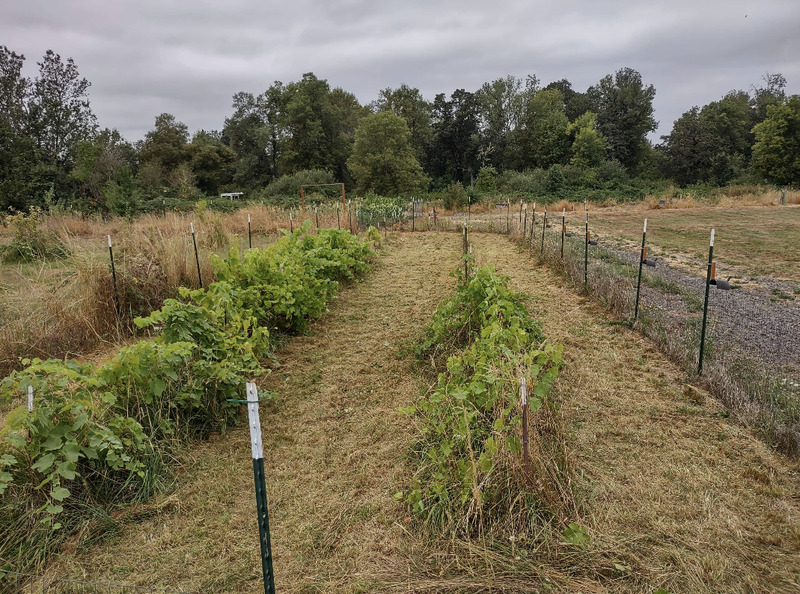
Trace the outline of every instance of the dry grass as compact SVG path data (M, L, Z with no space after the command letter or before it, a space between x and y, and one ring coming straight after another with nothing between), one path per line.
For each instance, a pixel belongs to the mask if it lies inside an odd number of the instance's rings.
M648 218L647 242L650 254L678 261L688 259L701 264L694 270L704 272L711 227L716 229L715 258L734 268L731 272L734 276L771 276L800 283L800 206L778 207L755 205L750 207L699 207L691 209L673 209L648 211L615 209L590 211L590 227L605 239L619 239L631 246L640 245L643 219Z
M164 216L146 215L129 222L123 219L64 215L46 218L40 227L58 234L74 255L65 261L0 265L0 376L19 366L19 358L79 357L104 348L132 332L132 318L159 308L165 298L174 296L178 287L198 287L199 283L189 224L194 223L200 258L201 275L205 286L214 280L209 254L225 252L229 244L236 239L242 249L248 246L247 213L251 215L253 247L262 247L276 240L280 229L291 226L285 212L275 208L256 206L245 211L223 215L208 211L193 213L168 213ZM112 235L122 319L117 321L106 236ZM332 210L320 216L320 225L336 226L336 211ZM11 230L0 228L1 239L9 241Z
M694 390L684 391L684 375L642 337L610 320L597 306L567 289L562 280L546 268L534 266L528 255L512 248L506 237L473 235L479 263L492 263L512 278L512 287L532 293L531 312L544 322L545 335L564 344L568 365L556 383L578 475L578 487L586 494L585 521L591 528L594 552L605 557L605 577L617 580L610 583L611 590L638 592L662 587L672 592L794 592L800 588L800 491L797 479L800 466L776 454L743 429L726 420L726 412L714 399L698 399ZM614 562L631 570L615 569Z
M402 507L392 499L393 489L401 488L410 473L404 460L412 438L411 421L398 411L424 388L410 371L411 361L396 356L402 342L419 334L439 300L450 293L454 282L448 275L458 256L458 245L451 236L433 235L412 238L418 249L404 250L405 236L391 240L384 263L365 282L343 290L330 315L312 326L312 335L293 339L280 354L281 365L260 386L277 392L277 398L261 408L277 582L282 592L360 591L379 581L405 582L410 543L403 541L407 528ZM186 465L178 491L170 497L180 502L172 509L142 523L123 527L120 538L98 546L90 555L66 556L51 570L58 574L89 575L100 580L110 575L131 583L177 586L196 591L258 591L259 564L247 429L200 446Z
M567 365L556 385L580 502L581 523L588 527L593 540L586 553L561 546L510 542L506 548L454 541L440 542L421 535L392 495L411 476L406 457L414 435L411 420L397 411L428 386L413 373L412 361L397 356L398 347L419 335L439 301L451 294L454 281L448 274L459 260L460 237L449 234L390 235L379 268L363 282L343 290L327 316L312 326L310 335L291 340L279 356L282 363L260 385L278 394L261 409L277 586L286 592L514 592L551 590L575 592L646 592L661 587L673 592L795 592L800 586L800 492L798 468L728 421L718 403L684 387L682 373L644 339L615 323L546 268L536 266L504 236L473 234L477 264L490 263L512 278L512 288L533 293L529 307L551 341L564 343ZM198 446L187 459L175 493L116 516L118 536L88 548L99 532L89 527L50 568L50 574L208 592L262 592L247 433L239 430Z

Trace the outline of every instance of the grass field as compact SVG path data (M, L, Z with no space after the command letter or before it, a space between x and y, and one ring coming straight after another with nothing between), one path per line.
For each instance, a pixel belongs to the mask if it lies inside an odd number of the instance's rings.
M622 208L600 209L590 211L590 226L598 236L618 238L628 241L631 246L641 243L643 218L648 218L647 243L652 254L665 256L674 255L688 257L702 262L707 259L710 230L715 227L715 258L738 270L740 275L753 277L770 276L800 284L800 205L779 206L751 206L739 208L723 207L705 207L682 209L626 210Z
M258 384L278 395L261 410L277 589L284 592L507 592L540 591L601 592L796 592L800 587L800 482L800 465L775 453L731 420L718 403L686 385L686 376L637 333L624 328L501 235L473 234L477 264L490 264L511 277L512 287L530 293L529 307L551 341L563 344L567 365L555 385L582 523L592 538L585 552L555 541L542 548L520 542L442 541L425 534L392 495L408 481L413 425L399 410L430 387L411 359L398 351L419 336L438 303L452 293L456 281L449 274L459 265L460 237L453 234L420 233L391 235L377 265L364 281L344 289L326 316L277 354L282 364ZM262 592L248 436L242 429L201 444L186 457L174 491L147 504L119 511L108 525L113 535L95 543L102 524L87 527L48 568L53 575L213 592Z

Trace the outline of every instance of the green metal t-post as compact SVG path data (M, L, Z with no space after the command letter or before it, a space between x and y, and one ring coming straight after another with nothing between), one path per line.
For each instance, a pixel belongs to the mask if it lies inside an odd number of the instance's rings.
M704 303L699 354L698 371L699 376L702 372L705 341L709 295L712 267L713 252L715 229L712 229L711 232L708 261Z
M647 224L647 220L645 217L644 221L642 241L639 263L638 275L634 317L633 322L636 322L638 315L640 296L640 289L643 265L645 258L645 245Z
M507 228L506 235L510 234L510 199L507 199Z
M585 288L588 284L588 247L589 237L588 220L589 222L588 213L588 204L585 199L585 250L584 273L584 280Z
M562 225L561 242L560 255L563 260L564 241L565 235L565 208L562 208Z
M251 222L251 216L252 215L248 214L248 232L249 244L249 248L252 249L252 243Z
M200 266L199 262L199 258L194 229L193 222L190 225L193 243L197 269L199 282L201 288L203 288L203 284L202 279Z
M248 417L250 429L251 445L255 488L260 545L265 594L274 594L275 590L273 564L272 559L268 512L263 457L263 449L261 437L261 428L258 409L258 396L256 384L249 381L246 385L247 393Z
M108 239L108 254L111 259L111 279L114 284L114 305L117 311L117 318L119 318L121 313L119 305L119 292L117 289L117 270L114 266L114 251L111 246L111 237L109 234Z

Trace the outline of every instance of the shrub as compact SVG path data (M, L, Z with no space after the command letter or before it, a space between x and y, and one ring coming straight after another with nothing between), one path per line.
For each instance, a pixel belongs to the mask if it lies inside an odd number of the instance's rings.
M432 361L439 373L436 387L409 410L418 419L420 428L419 442L415 448L418 464L410 490L403 495L410 509L436 531L472 535L494 528L507 529L515 534L525 533L534 515L546 510L553 512L562 496L549 494L558 487L531 488L533 484L550 483L564 471L563 464L548 467L548 456L533 454L533 477L521 464L521 412L517 405L520 374L528 378L530 415L546 416L545 397L562 363L560 347L545 346L540 325L530 317L519 294L508 289L508 279L498 276L488 267L479 268L469 282L460 286L454 298L439 307L415 352L418 358Z
M557 165L553 165L548 169L545 185L545 190L553 196L560 198L564 197L566 190L566 181L561 167Z
M493 193L497 191L497 183L498 171L493 167L482 167L479 171L476 184L476 188L481 192L489 193Z
M335 183L334 175L328 171L317 169L310 169L308 170L302 170L289 175L284 175L274 180L263 189L260 194L267 202L287 206L300 206L300 186L303 185Z
M468 195L462 183L460 182L456 182L449 185L442 194L443 205L446 210L452 210L460 208L465 208L467 205Z
M540 194L544 193L546 171L539 169L535 169L522 172L508 170L499 175L497 181L498 190L504 193L533 194Z
M269 352L269 330L304 331L307 321L322 314L341 281L365 270L371 252L367 244L343 230L325 230L310 236L308 223L264 250L248 250L242 258L234 245L226 259L215 258L214 265L220 280L198 290L180 289L178 299L167 299L159 310L135 321L140 328L156 335L126 347L100 367L73 361L29 361L27 367L0 382L0 400L10 400L33 385L37 399L33 413L22 407L11 412L0 434L0 558L20 572L42 561L46 552L79 526L92 506L146 498L156 489L176 446L211 430L223 430L237 422L237 400L246 381L265 372L262 362L273 355Z
M44 231L38 227L42 212L38 207L33 207L28 214L21 212L13 213L5 217L5 223L13 228L14 236L10 244L2 248L2 257L5 262L33 261L57 258L64 258L70 255L70 251L62 241L57 233Z

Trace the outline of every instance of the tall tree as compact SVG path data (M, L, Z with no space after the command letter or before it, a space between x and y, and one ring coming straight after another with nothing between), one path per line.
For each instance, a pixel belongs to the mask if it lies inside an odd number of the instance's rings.
M127 181L131 179L135 165L136 157L134 147L123 139L120 133L116 130L103 129L93 139L80 142L77 147L75 165L70 173L70 177L77 182L77 193L86 201L87 205L93 208L99 208L105 205L106 201L104 189L109 182L117 182L124 178Z
M380 112L363 118L356 132L354 148L348 164L360 191L372 191L384 195L395 195L422 189L426 186L427 182L410 142L411 135L405 119L388 112Z
M365 112L353 95L340 89L331 90L327 81L316 77L313 73L306 73L301 80L287 85L283 95L281 121L280 162L284 173L292 173L306 169L322 169L331 171L340 177L346 173L346 163L352 149L352 141L357 121Z
M656 129L657 123L653 116L653 100L656 92L653 85L644 85L641 74L632 68L621 68L614 76L608 75L601 79L598 84L589 88L587 94L592 102L592 110L598 114L597 126L599 130L608 140L610 147L610 157L618 160L629 169L635 169L646 151L648 145L647 134Z
M80 77L77 67L71 57L64 63L58 54L49 49L39 64L39 74L32 84L28 106L29 129L39 149L45 158L61 167L70 168L78 142L90 138L96 128L96 118L91 110L88 98L89 80Z
M214 195L218 193L221 187L231 182L233 177L236 156L233 150L222 142L219 133L200 130L194 136L188 147L189 165L195 177L197 186L201 191L208 195Z
M570 121L574 121L588 111L592 110L592 102L586 93L581 93L574 90L570 81L566 79L552 82L545 87L545 90L555 89L561 92L564 100L564 107L565 113Z
M266 92L257 98L252 93L242 92L236 93L233 97L233 105L234 113L225 120L221 141L231 148L235 155L235 171L232 182L240 188L254 188L266 185L278 174L277 166L278 152L278 121L283 85L276 81Z
M482 166L493 166L501 171L510 164L511 158L509 154L513 131L519 126L523 117L526 100L522 80L510 75L485 84L475 93L480 105L481 138L480 153Z
M523 167L534 167L547 168L552 165L562 163L566 160L569 150L569 138L567 132L569 121L565 113L562 93L555 89L548 89L537 92L526 107L524 123L524 129L521 133L522 147Z
M373 109L378 112L388 111L405 120L410 132L410 142L418 160L422 160L429 149L433 134L431 126L431 104L423 98L419 90L403 83L396 89L387 88L380 91L378 99L373 103Z
M4 210L10 206L21 210L30 202L30 174L36 159L33 143L26 133L26 102L30 81L21 75L25 57L12 51L5 46L0 46L0 209Z
M782 104L786 98L785 89L787 82L784 76L780 73L767 73L762 77L763 85L753 85L752 90L752 103L756 113L756 118L757 122L762 122L768 117L768 106Z
M754 171L775 183L783 185L800 184L800 96L794 95L782 103L767 106L767 118L754 127L756 142L754 146L751 165Z
M608 149L608 142L596 128L597 113L587 112L576 118L567 128L567 134L572 135L572 143L570 164L582 167L596 167L604 160Z
M466 177L472 185L479 169L478 151L479 147L479 127L480 105L474 93L460 89L453 92L449 100L442 94L437 95L434 101L432 112L433 141L428 161L432 173L443 180L448 180L447 185L452 181L463 181Z
M29 91L30 81L22 76L22 69L25 57L10 50L5 46L0 46L0 126L16 134L23 134L25 125L26 99Z
M711 167L714 154L713 148L713 131L710 127L700 116L700 109L696 106L683 114L674 123L670 134L662 137L662 143L657 147L661 157L661 171L681 185L685 185L707 180Z
M145 137L140 146L140 157L142 162L157 162L168 174L188 159L188 141L189 137L188 128L185 124L177 120L173 114L163 113L155 118L154 128L146 133Z

